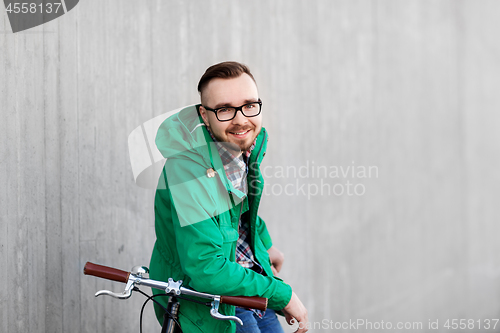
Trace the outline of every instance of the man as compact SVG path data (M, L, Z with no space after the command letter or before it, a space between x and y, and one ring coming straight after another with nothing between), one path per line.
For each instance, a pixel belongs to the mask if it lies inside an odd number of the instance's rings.
M198 87L201 97L201 105L186 108L166 120L160 127L156 140L157 147L167 160L158 184L155 200L155 226L157 238L150 263L150 276L154 279L165 280L171 277L175 280L183 279L185 286L201 292L224 295L259 296L268 298L268 311L262 312L222 305L219 309L222 314L239 316L244 322L241 332L282 332L274 310L281 310L290 325L293 320L299 322L298 333L307 332L307 311L290 286L276 276L283 263L283 254L274 247L264 222L257 214L263 188L263 179L259 169L267 144L267 134L262 125L262 106L254 78L247 67L235 62L225 62L209 67L200 80ZM203 304L180 300L179 321L184 332L235 332L235 323L213 319ZM163 313L159 307L155 307L159 321L163 321Z

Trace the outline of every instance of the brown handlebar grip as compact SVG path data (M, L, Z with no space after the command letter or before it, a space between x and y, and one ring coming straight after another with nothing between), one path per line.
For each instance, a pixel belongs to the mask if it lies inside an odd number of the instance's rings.
M85 265L83 272L86 275L90 275L119 282L127 283L130 273L125 271L106 266L95 264L88 261Z
M261 310L265 311L267 307L268 299L260 297L252 296L254 297L244 296L221 296L220 302L226 304Z

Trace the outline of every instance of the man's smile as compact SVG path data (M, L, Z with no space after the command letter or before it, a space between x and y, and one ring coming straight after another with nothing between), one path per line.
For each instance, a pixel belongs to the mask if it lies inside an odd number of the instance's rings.
M245 138L247 135L251 130L252 129L248 129L246 130L230 131L229 133L233 136L237 138Z

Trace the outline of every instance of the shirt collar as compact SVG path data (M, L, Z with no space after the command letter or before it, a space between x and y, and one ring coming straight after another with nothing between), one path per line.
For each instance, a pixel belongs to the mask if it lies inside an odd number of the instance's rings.
M217 148L221 157L222 162L224 165L228 164L232 162L235 162L239 164L238 162L239 160L240 164L242 159L238 156L238 157L233 154L220 142L214 137L211 131L208 126L206 128L212 139L217 145ZM246 164L250 156L252 151L255 147L256 143L255 139L251 146L247 151L243 152L241 156L243 157L245 164Z

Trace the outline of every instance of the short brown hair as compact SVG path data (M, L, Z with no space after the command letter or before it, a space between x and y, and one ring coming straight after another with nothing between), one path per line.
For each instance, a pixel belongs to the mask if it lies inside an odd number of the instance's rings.
M198 91L201 95L203 89L207 86L210 81L215 78L224 78L222 79L236 78L244 73L250 76L255 83L255 80L249 69L246 65L237 62L231 61L227 61L210 66L205 72L201 78L198 85Z

